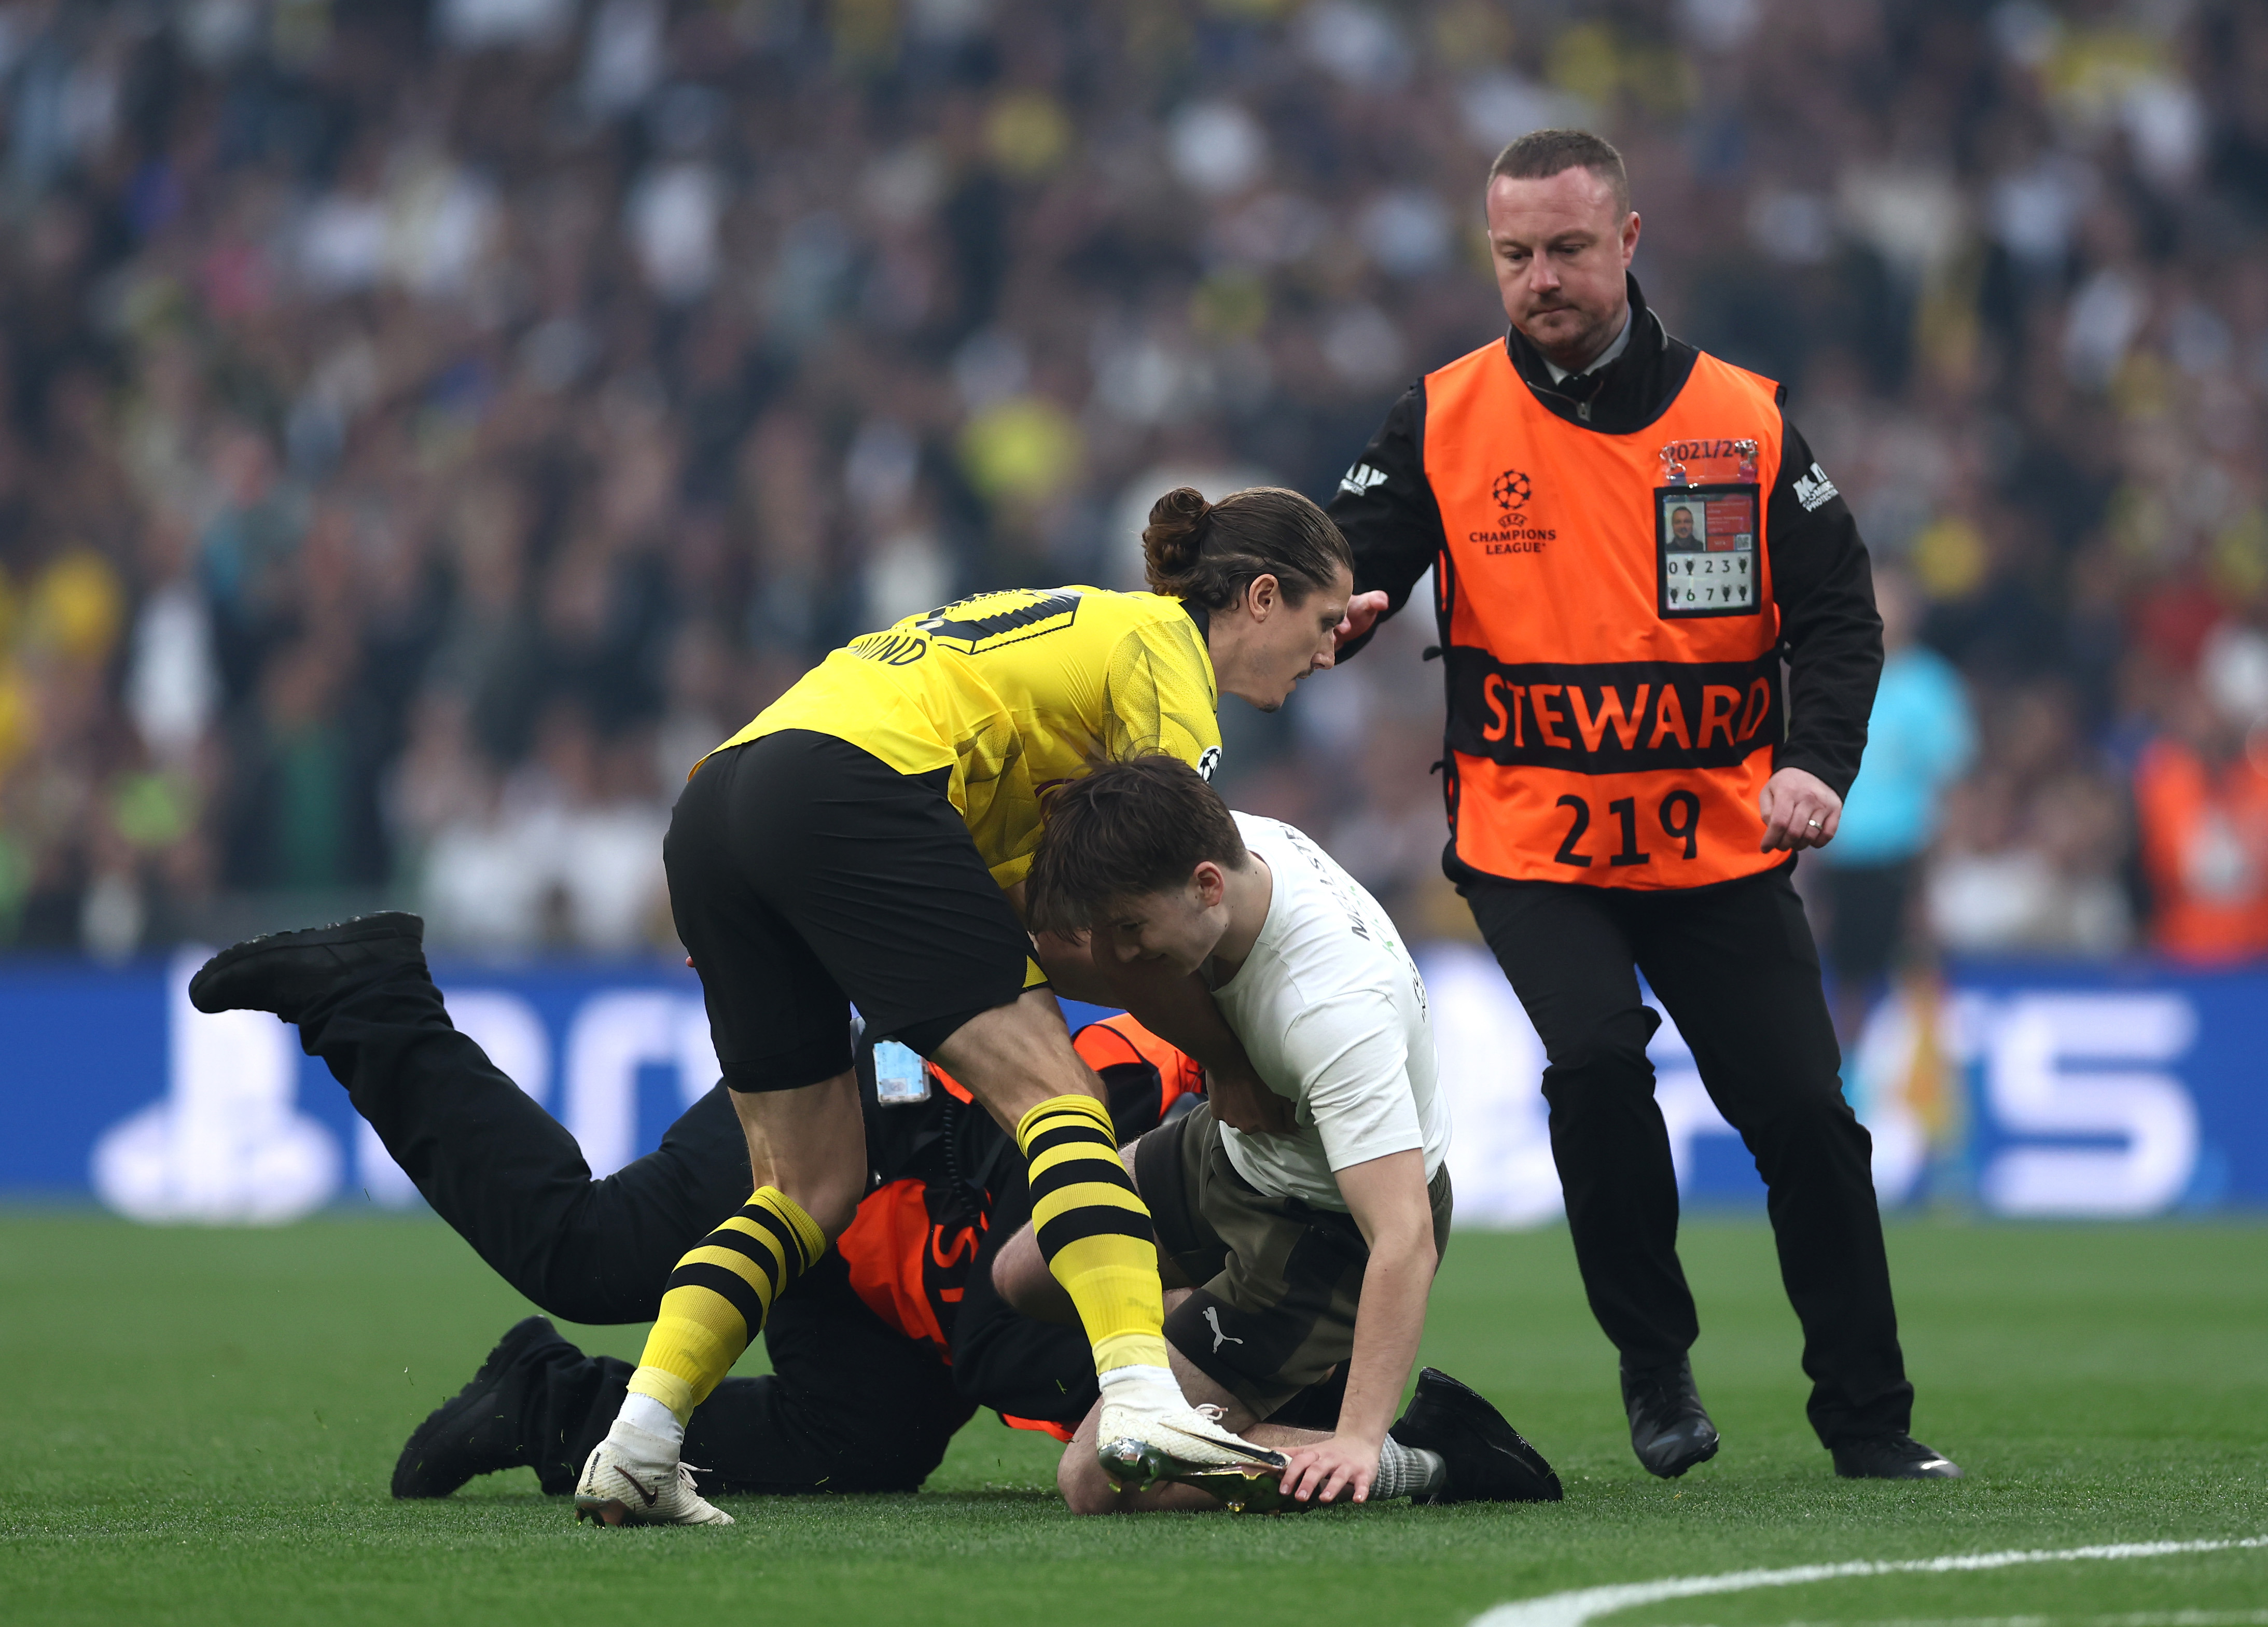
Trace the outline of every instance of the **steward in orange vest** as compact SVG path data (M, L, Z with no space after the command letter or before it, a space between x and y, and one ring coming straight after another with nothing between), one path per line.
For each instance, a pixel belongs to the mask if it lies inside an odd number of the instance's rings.
M1846 505L1782 414L1779 386L1668 337L1630 277L1628 345L1610 371L1578 398L1517 331L1428 375L1403 397L1341 486L1329 512L1356 551L1358 592L1383 588L1395 610L1431 569L1447 694L1447 776L1451 872L1649 890L1697 887L1786 865L1786 853L1762 850L1758 795L1777 768L1805 768L1840 795L1857 773L1881 655L1867 562ZM1788 707L1781 697L1781 660L1789 662Z
M2242 748L2209 754L2194 741L2170 735L2151 742L2138 763L2134 786L2142 860L2153 896L2151 938L2155 946L2178 959L2199 964L2226 964L2268 957L2268 775Z
M1634 1452L1653 1473L1676 1476L1719 1449L1686 1358L1699 1324L1676 1255L1676 1182L1646 1047L1661 1019L1639 996L1639 970L1690 1045L1712 1098L1748 1144L1769 1191L1784 1276L1805 1331L1810 1421L1843 1476L1940 1478L1960 1471L1907 1433L1911 1409L1870 1173L1870 1141L1839 1092L1839 1057L1810 932L1789 876L1794 850L1830 842L1860 756L1882 655L1867 558L1846 504L1782 411L1778 385L1669 336L1627 271L1640 232L1620 154L1594 135L1548 129L1515 141L1496 161L1487 190L1488 237L1510 328L1506 335L1429 374L1403 395L1344 481L1329 509L1356 560L1344 659L1431 573L1447 690L1445 864L1544 1042L1552 1144L1578 1259L1594 1313L1618 1351Z

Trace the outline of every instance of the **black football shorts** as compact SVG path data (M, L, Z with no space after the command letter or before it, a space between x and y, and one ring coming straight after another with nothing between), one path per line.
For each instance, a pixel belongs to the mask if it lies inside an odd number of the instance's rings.
M663 853L675 928L700 976L724 1083L743 1093L795 1089L850 1069L850 1009L854 1005L869 1029L926 1056L974 1015L1012 1001L1042 981L1026 934L946 792L949 769L905 776L851 743L814 731L784 731L713 754L696 769L676 804Z

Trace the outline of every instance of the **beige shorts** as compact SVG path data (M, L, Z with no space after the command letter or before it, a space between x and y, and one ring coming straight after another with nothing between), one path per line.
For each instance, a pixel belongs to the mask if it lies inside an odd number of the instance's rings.
M1197 1289L1167 1317L1166 1336L1175 1350L1264 1419L1349 1359L1368 1248L1351 1215L1258 1192L1232 1166L1209 1102L1142 1137L1134 1149L1136 1182L1152 1216L1161 1248ZM1446 1249L1452 1210L1450 1174L1445 1166L1428 1186L1437 1249Z

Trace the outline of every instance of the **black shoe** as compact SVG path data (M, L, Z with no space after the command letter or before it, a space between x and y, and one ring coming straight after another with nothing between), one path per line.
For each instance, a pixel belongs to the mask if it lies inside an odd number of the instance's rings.
M470 1382L428 1417L408 1439L394 1470L391 1489L395 1498L445 1498L477 1476L534 1464L534 1456L521 1437L524 1391L534 1368L530 1358L566 1343L547 1318L534 1315L514 1325L493 1349Z
M1840 1443L1830 1448L1836 1472L1840 1477L1896 1480L1962 1478L1964 1473L1957 1464L1903 1432Z
M239 1008L267 1012L296 1024L313 1003L337 990L347 977L391 966L422 965L422 917L405 912L386 910L324 927L263 935L239 943L215 955L192 977L188 992L194 1007L209 1014Z
M1621 1384L1634 1451L1644 1468L1659 1477L1674 1478L1717 1454L1719 1436L1697 1395L1689 1358L1681 1358L1675 1365L1657 1368L1622 1371Z
M1485 1501L1558 1501L1564 1497L1559 1479L1540 1454L1479 1394L1434 1367L1422 1369L1408 1411L1388 1430L1392 1438L1405 1447L1432 1450L1443 1457L1446 1471L1442 1488L1412 1499L1425 1504Z

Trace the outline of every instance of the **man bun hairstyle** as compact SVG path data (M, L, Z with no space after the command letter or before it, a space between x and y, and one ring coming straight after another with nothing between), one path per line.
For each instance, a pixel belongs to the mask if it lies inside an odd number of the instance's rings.
M1054 787L1043 803L1045 821L1027 885L1027 909L1034 930L1073 934L1090 931L1101 911L1124 901L1185 886L1199 862L1211 861L1226 869L1242 869L1248 854L1231 814L1219 794L1186 762L1165 755L1147 754L1100 764L1085 776Z
M1543 179L1573 168L1586 168L1608 184L1614 195L1618 219L1631 211L1631 192L1624 162L1617 149L1604 139L1587 131L1568 129L1548 129L1530 132L1506 145L1493 162L1486 185L1503 176L1513 179Z
M1168 491L1153 504L1142 538L1146 578L1152 591L1189 601L1210 612L1229 609L1242 600L1251 582L1263 575L1275 576L1291 604L1303 603L1314 591L1335 585L1341 570L1352 571L1351 548L1322 509L1301 494L1280 488L1257 487L1230 494L1214 504L1191 487Z

